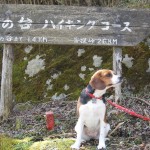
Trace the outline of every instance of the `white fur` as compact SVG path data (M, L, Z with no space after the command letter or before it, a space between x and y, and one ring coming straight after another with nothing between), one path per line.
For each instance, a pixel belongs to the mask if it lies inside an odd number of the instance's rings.
M119 77L121 76L117 75L114 75L113 73L112 80L112 84L114 84L114 85L119 83L120 82L120 78Z

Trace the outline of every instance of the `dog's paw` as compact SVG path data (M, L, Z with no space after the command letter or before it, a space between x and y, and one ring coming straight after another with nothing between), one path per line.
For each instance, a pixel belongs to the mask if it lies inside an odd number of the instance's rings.
M98 148L95 150L107 150L104 148L98 149Z
M102 143L98 145L97 148L99 150L105 150L106 148L105 142L103 145Z
M73 146L72 144L70 148L73 150L79 150L80 148L77 144L73 144Z

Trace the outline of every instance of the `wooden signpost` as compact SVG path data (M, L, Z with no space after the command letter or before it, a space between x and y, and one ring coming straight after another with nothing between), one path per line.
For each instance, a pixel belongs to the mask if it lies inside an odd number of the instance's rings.
M5 44L4 52L8 47L11 49L7 52L13 53L11 51L12 47L7 45L7 43L11 44L15 43L34 44L42 44L77 45L97 45L114 46L113 55L113 65L114 69L117 73L121 74L122 71L121 66L122 54L121 46L132 46L136 45L144 39L150 35L150 10L123 9L111 8L89 7L58 6L50 5L51 6L37 5L0 5L0 42ZM7 90L9 83L7 87L1 85L0 116L5 116L4 112L1 112L1 107L7 108L6 104ZM120 87L116 89L116 102L120 95ZM8 81L4 79L4 70L2 70L2 82ZM7 57L3 56L3 64L6 59L11 59L11 57ZM7 74L7 79L11 79L11 73ZM8 67L5 72L12 70ZM10 91L9 91L12 96L11 89Z
M92 7L80 7L64 6L60 6L26 5L0 5L0 43L14 43L37 44L42 43L46 44L81 45L98 45L121 46L132 46L136 45L149 35L150 21L150 11L146 10L124 9Z
M0 118L1 116L0 120L5 120L8 116L10 113L10 112L12 105L12 76L13 60L13 49L11 44L4 44L3 55L2 73L1 86L1 91L0 108Z

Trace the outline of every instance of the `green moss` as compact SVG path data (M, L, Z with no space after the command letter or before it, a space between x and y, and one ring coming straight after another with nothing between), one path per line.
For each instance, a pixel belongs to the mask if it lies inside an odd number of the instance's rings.
M1 150L12 150L13 144L14 144L14 140L12 140L12 139L2 135L0 135L0 146Z
M134 58L133 62L133 66L130 68L129 69L123 65L123 75L128 81L131 86L135 87L134 92L138 93L141 89L145 87L145 85L149 84L150 82L150 75L145 71L147 70L149 66L148 65L148 60L150 56L150 51L148 46L142 42L142 43L135 47L131 47L125 48L123 50L123 55L125 54L129 54L129 57L133 57Z
M134 142L137 146L138 145L142 144L142 138L139 137L135 139Z
M39 142L35 142L29 149L30 150L36 150L34 149L39 150L54 149L63 150L70 150L70 147L72 143L73 145L73 140L67 139L55 139L53 140L47 140Z
M73 100L77 99L81 91L88 83L94 71L89 71L88 67L89 68L94 68L94 70L101 69L101 68L112 69L112 54L113 52L112 47L102 46L62 46L56 45L58 46L46 45L33 45L33 50L28 54L24 53L24 48L28 46L24 45L14 45L15 55L15 59L13 69L13 92L15 96L17 102L24 102L29 101L36 102L47 101L50 97L56 93L61 94L59 93L71 94L69 98ZM133 67L128 69L123 63L123 76L127 79L129 84L135 87L135 92L137 92L150 82L150 78L149 73L145 72L148 68L148 60L150 55L150 51L148 46L143 41L141 44L135 47L123 47L123 55L128 54L129 56L134 58L133 63ZM30 77L24 73L27 66L29 60L34 59L38 54L41 58L45 60L45 70L40 71L40 72L32 77ZM93 66L93 56L96 55L101 56L103 61L101 67L97 68ZM52 79L53 89L51 90L47 90L46 80ZM78 57L77 54L78 49L84 49L85 53L82 56ZM52 75L61 72L61 75L56 79L51 78ZM79 77L79 73L85 74L85 80L83 80ZM80 67L84 65L87 67L86 71L82 72ZM65 92L64 86L66 84L71 88ZM25 56L28 60L23 60ZM43 95L47 94L47 98Z
M22 140L15 139L2 135L0 135L0 150L29 150L29 148L32 144L34 142L30 141L30 138L20 139Z
M5 135L0 135L0 149L3 150L36 150L34 149L39 150L46 150L50 149L65 150L70 150L70 146L75 142L73 139L66 138L56 139L50 139L48 138L43 141L34 142L30 139L32 138L26 138L21 140L15 139L13 139L9 137L3 136ZM95 146L90 146L82 147L83 150L94 150L96 148L96 144Z
M20 129L22 125L22 121L21 118L16 118L16 128L15 126L16 130L19 130Z
M136 0L129 0L131 1L126 1L126 7L133 8L150 8L150 6L149 2L147 2Z
M39 142L35 142L29 149L30 150L36 150L34 149L39 150L45 150L50 149L65 150L70 150L70 147L75 141L71 139L63 138L61 139L50 139L43 141ZM96 149L96 145L92 146L85 145L87 146L83 146L79 149L86 150L94 150Z

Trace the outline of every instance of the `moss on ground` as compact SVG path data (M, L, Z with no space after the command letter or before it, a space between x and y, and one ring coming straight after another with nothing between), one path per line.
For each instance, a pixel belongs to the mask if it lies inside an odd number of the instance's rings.
M68 138L56 139L58 138L54 139L46 139L43 141L39 141L35 142L30 138L26 138L21 140L17 139L15 139L2 135L0 135L0 149L3 150L36 150L34 149L39 150L55 150L53 149L60 150L70 150L70 146L74 143L74 139ZM95 150L96 146L85 146L87 147L82 146L81 149L86 150Z
M42 141L32 141L32 139L30 138L23 139L21 140L15 139L0 135L0 145L1 150L70 150L70 146L75 142L75 140L71 138L51 139L46 139ZM142 143L142 139L138 137L133 140L130 140L134 137L128 138L124 138L118 137L120 138L115 138L111 137L111 144L108 140L106 143L108 149L112 150L116 149L116 144L118 149L134 149L135 145L138 149ZM88 142L87 142L83 144L82 145L80 148L82 150L95 150L97 145L98 145L98 141L94 141L96 140Z
M12 150L13 144L14 144L14 140L13 140L10 138L6 137L2 135L0 135L0 146L1 150Z
M51 140L53 139L49 140L51 139L43 141L37 142L36 142L30 146L29 150L36 150L34 149L39 150L53 149L64 150L70 150L70 145L73 144L74 141L70 139L55 139Z

